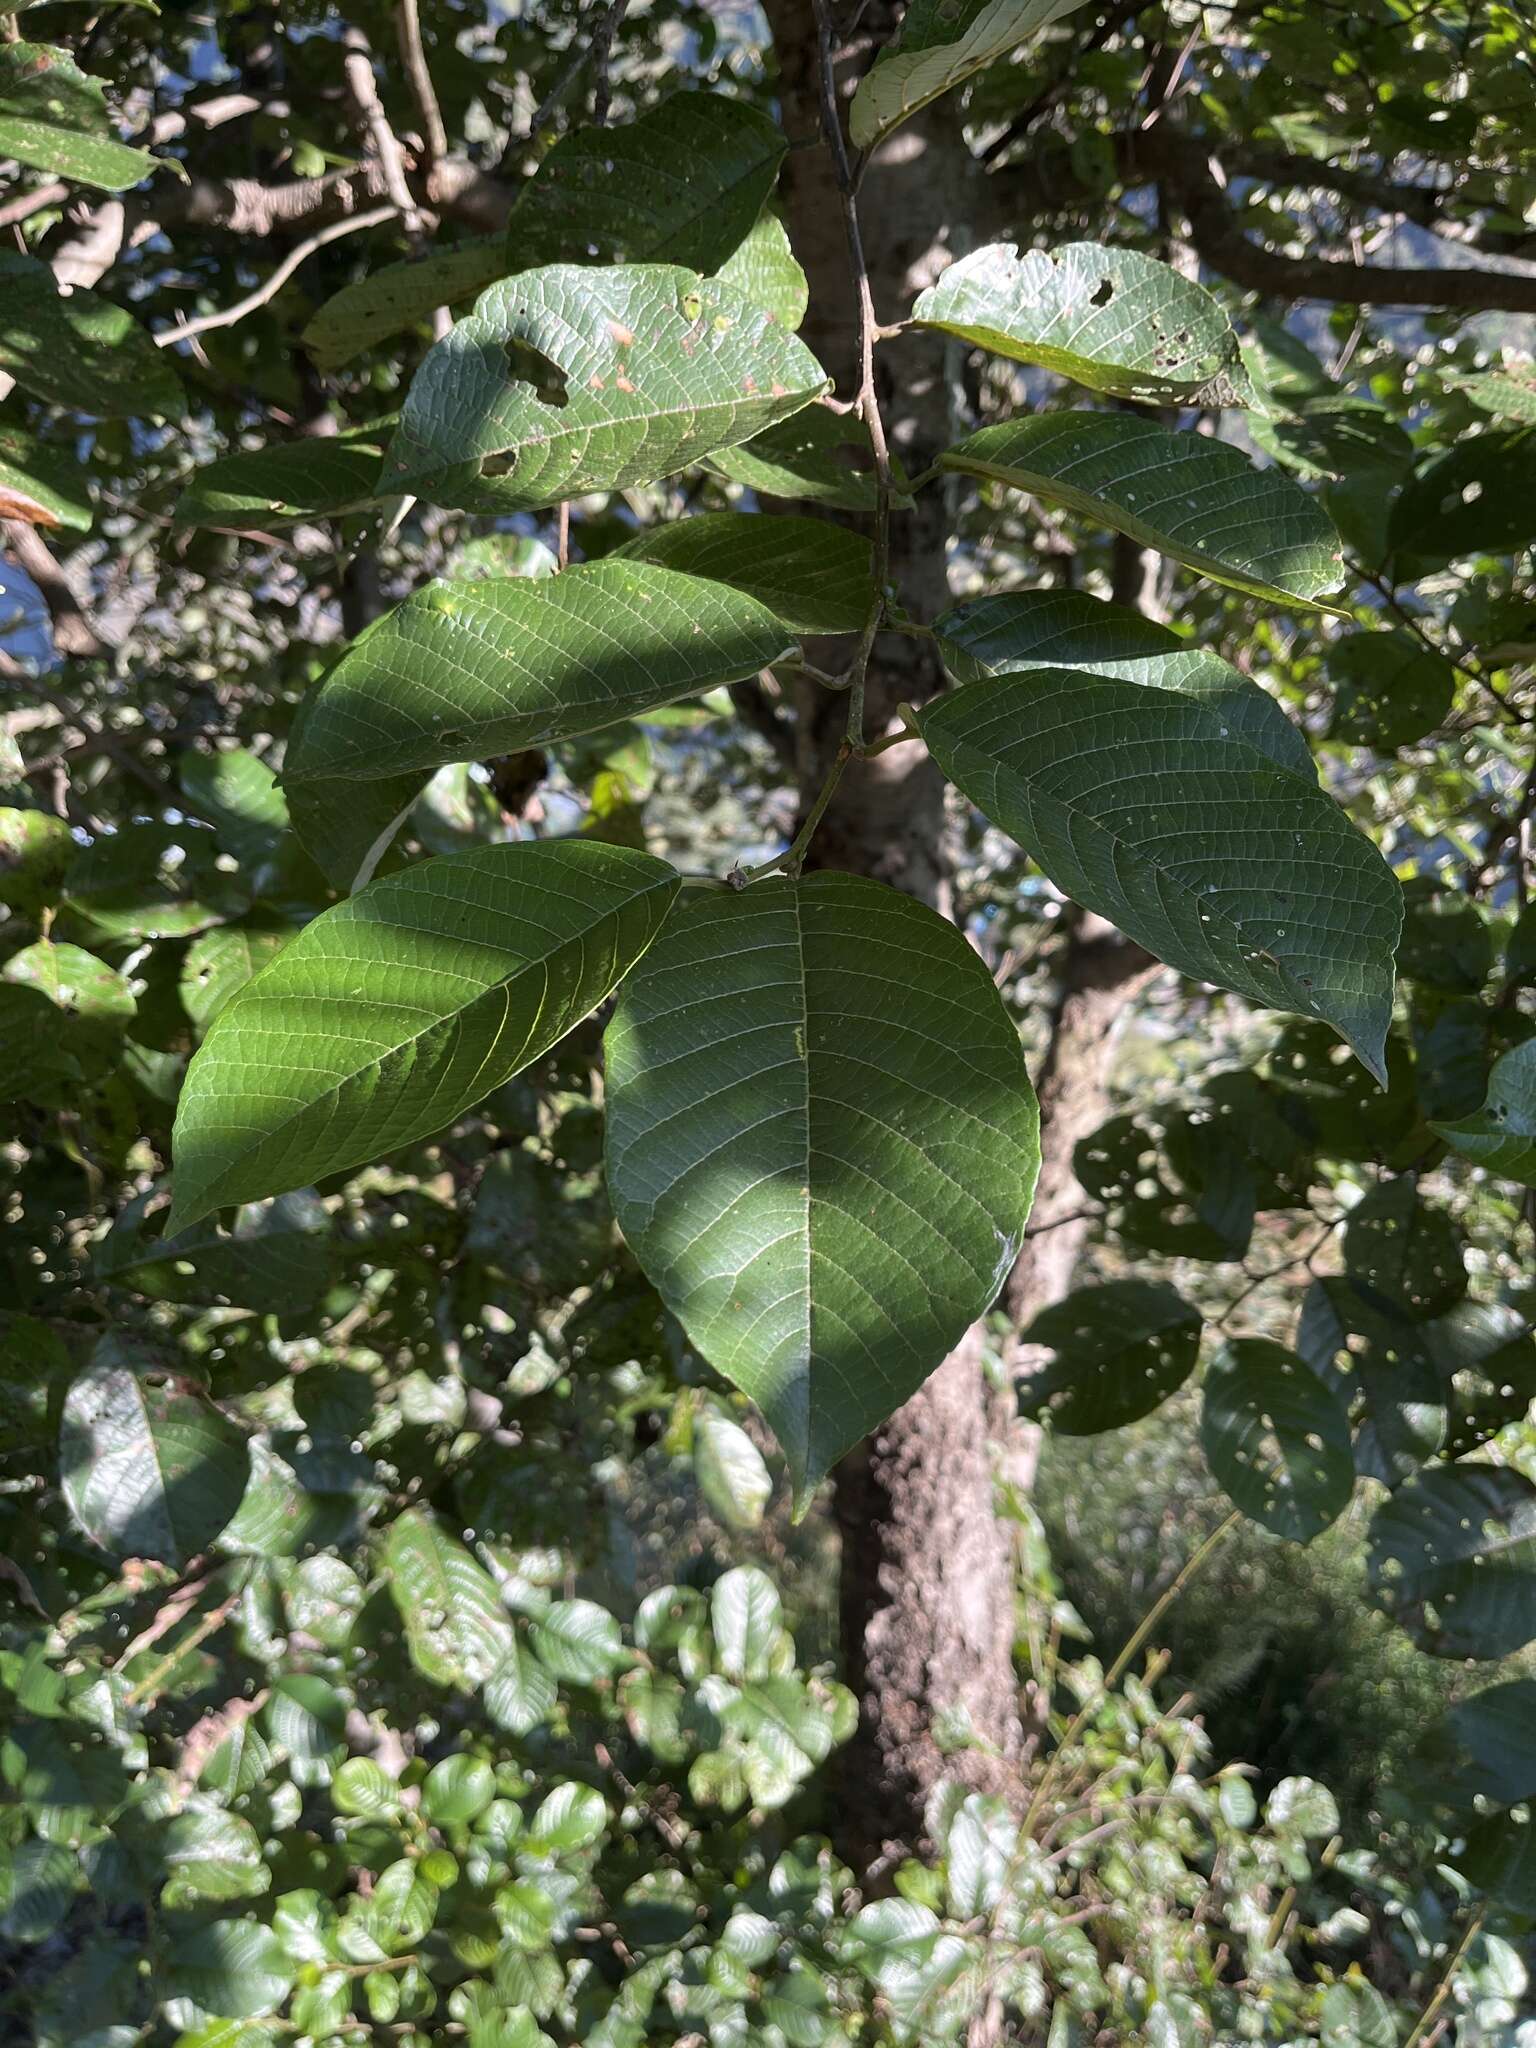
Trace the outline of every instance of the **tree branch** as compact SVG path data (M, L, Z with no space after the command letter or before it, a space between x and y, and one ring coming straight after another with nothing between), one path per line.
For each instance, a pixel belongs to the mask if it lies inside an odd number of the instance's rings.
M358 231L396 219L398 210L392 203L346 218L319 229L289 251L261 285L241 299L219 311L196 317L154 334L155 344L165 348L209 331L231 326L272 299L303 262L327 244Z
M417 0L399 0L396 22L402 60L421 119L428 177L433 166L448 156L448 144L445 126L431 77L422 37Z
M98 657L106 651L56 559L31 524L8 519L0 523L0 533L9 552L31 580L42 597L50 617L54 645L60 654L81 658Z

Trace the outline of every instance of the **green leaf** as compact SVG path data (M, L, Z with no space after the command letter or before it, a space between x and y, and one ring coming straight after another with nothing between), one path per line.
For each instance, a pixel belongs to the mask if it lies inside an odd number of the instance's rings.
M337 1811L348 1816L380 1817L398 1812L401 1802L400 1787L373 1757L350 1757L336 1769L331 1780L331 1800Z
M221 1009L187 1072L176 1119L173 1234L218 1207L301 1186L432 1134L545 1051L600 1002L652 941L679 886L675 871L645 854L586 841L495 846L434 859L375 883L313 921Z
M1465 438L1445 452L1434 456L1406 483L1393 506L1388 526L1388 542L1395 556L1407 558L1404 566L1416 575L1423 569L1481 553L1509 554L1526 546L1536 535L1536 501L1529 488L1530 467L1536 450L1536 425L1506 429L1494 428Z
M103 834L78 853L65 879L70 921L81 920L93 938L128 939L189 936L248 908L249 898L239 879L218 868L218 843L213 832L185 821L141 820Z
M1429 1334L1434 1325L1410 1322L1363 1292L1350 1278L1329 1275L1307 1290L1295 1338L1297 1351L1328 1380L1337 1368L1347 1374L1342 1390L1350 1394L1356 1386L1365 1399L1367 1412L1356 1442L1356 1470L1392 1488L1404 1482L1441 1450L1447 1430L1446 1380L1437 1345Z
M0 156L103 191L120 192L138 184L154 170L157 160L147 152L127 147L114 136L103 81L81 72L68 49L19 41L0 44Z
M1174 692L1062 669L1041 669L975 684L937 700L920 714L921 733L942 769L984 813L1034 855L1057 886L1185 974L1235 991L1265 1006L1320 1016L1339 1030L1373 1074L1382 1079L1401 909L1398 881L1381 856L1321 789L1234 734L1220 709Z
M823 520L722 511L688 518L645 530L615 551L615 557L641 561L731 586L763 604L796 633L823 634L859 632L872 606L871 543L863 536Z
M1497 370L1475 371L1452 371L1443 373L1443 381L1449 388L1460 391L1476 406L1488 413L1523 424L1536 424L1536 372L1529 361L1514 360Z
M741 590L650 564L604 560L551 577L431 583L368 628L306 698L288 748L283 782L393 778L427 773L444 764L522 750L592 732L727 682L742 680L792 652L791 638L774 614Z
M189 946L183 958L178 985L182 1003L193 1022L202 1027L209 1025L228 1000L279 953L292 935L290 931L228 926L206 931Z
M89 289L77 286L64 296L48 264L11 250L0 251L0 369L10 373L24 390L47 401L94 417L179 417L184 409L179 381L166 357L127 312Z
M619 489L662 479L801 410L827 389L827 378L805 347L731 287L674 265L621 266L606 270L556 264L495 285L427 356L413 379L384 468L383 487L470 511L501 513L542 507L594 490Z
M324 1293L330 1279L330 1218L313 1190L303 1189L239 1209L230 1233L219 1231L210 1219L173 1238L147 1237L144 1198L126 1208L93 1252L92 1268L98 1279L130 1287L158 1299L203 1304L228 1303L262 1313L290 1315L312 1307Z
M1450 663L1402 629L1349 634L1330 644L1327 657L1329 672L1338 684L1329 736L1386 752L1413 743L1435 730L1450 712L1455 690L1455 672Z
M935 913L867 879L827 874L690 899L673 916L649 960L627 983L607 1035L609 1185L619 1223L646 1272L704 1357L759 1404L786 1451L799 1501L842 1452L915 1390L993 1300L1017 1252L1038 1165L1037 1111L1015 1031L983 965L958 932Z
M784 225L775 212L765 209L747 235L716 274L753 303L766 309L787 331L798 332L809 305L808 279L795 258Z
M1172 431L1140 415L1074 411L1031 415L981 429L942 454L938 467L983 478L1056 502L1233 588L1280 603L1316 604L1342 580L1342 553L1337 535L1324 512L1297 484L1277 470L1258 470L1235 447L1197 434Z
M0 981L0 1101L28 1099L53 1108L72 1106L77 1100L83 1072L75 1053L59 1039L57 1013L47 997L37 990Z
M1188 1379L1196 1363L1202 1331L1202 1318L1173 1288L1160 1283L1126 1280L1080 1289L1040 1312L1022 1334L1023 1345L1050 1349L1055 1356L1019 1381L1020 1412L1032 1416L1049 1415L1055 1433L1088 1436L1125 1425L1151 1412Z
M1473 1115L1456 1121L1434 1122L1431 1127L1464 1157L1489 1172L1531 1188L1536 1186L1536 1037L1504 1053L1491 1068L1485 1105Z
M879 500L867 431L856 417L813 406L737 445L714 452L705 466L723 478L747 487L761 497L801 500L854 511L874 511ZM893 502L900 508L911 501L899 492Z
M1536 1637L1536 1486L1513 1469L1462 1464L1418 1473L1380 1505L1371 1523L1369 1561L1373 1599L1425 1650L1438 1657L1490 1659L1512 1654Z
M1493 936L1479 906L1460 890L1450 890L1429 876L1416 876L1404 886L1405 922L1397 960L1401 977L1438 989L1471 994L1481 991L1493 965Z
M1218 656L1179 639L1172 631L1128 610L1077 592L1027 591L980 599L942 616L935 625L946 667L961 682L1030 669L1071 667L1086 674L1114 677L1150 688L1173 691L1201 703L1220 718L1228 733L1312 782L1317 772L1306 740L1266 691Z
M199 468L177 500L174 517L178 526L209 527L226 532L261 532L275 525L338 516L375 500L387 434L379 430L358 429L344 435L314 436L228 456Z
M250 1470L249 1448L243 1432L207 1400L170 1381L147 1381L124 1346L111 1337L103 1339L65 1397L60 1431L60 1466L65 1497L76 1523L90 1539L114 1555L182 1565L208 1547L238 1508Z
M552 1603L531 1625L532 1647L545 1670L558 1680L591 1686L627 1661L617 1620L609 1611L589 1600L565 1600Z
M79 1884L80 1872L76 1856L65 1845L35 1838L21 1842L4 1873L4 1912L0 1916L0 1937L8 1943L34 1945L48 1940L58 1932L70 1914Z
M772 1491L772 1480L761 1454L747 1431L711 1399L693 1417L693 1465L697 1487L713 1512L729 1527L746 1530L759 1526Z
M180 1931L165 1950L157 1990L166 2001L187 2000L214 2017L226 2019L253 2018L275 2011L293 1986L295 1974L271 1928L243 1920L227 1919Z
M557 1699L555 1680L528 1651L515 1642L484 1683L483 1694L486 1710L495 1726L521 1739L552 1716Z
M1348 1413L1330 1385L1304 1360L1280 1344L1261 1338L1240 1338L1225 1344L1207 1369L1203 1386L1202 1443L1212 1471L1238 1508L1273 1533L1299 1543L1309 1543L1335 1520L1349 1501L1355 1477Z
M1364 482L1383 492L1394 486L1413 465L1414 444L1402 427L1381 406L1354 398L1334 397L1308 403L1297 417L1252 415L1246 423L1252 439L1263 451L1304 479Z
M525 1844L529 1854L555 1856L571 1853L590 1846L600 1838L608 1823L607 1809L601 1794L589 1786L573 1782L558 1785L547 1795L532 1815Z
M389 1577L391 1595L404 1623L412 1663L429 1680L468 1694L487 1682L513 1644L512 1626L492 1578L461 1543L451 1537L429 1511L412 1507L396 1518L386 1536L382 1560Z
M195 1905L202 1900L221 1901L263 1895L271 1885L271 1873L264 1860L261 1841L254 1828L240 1816L211 1806L183 1812L171 1819L156 1839L156 1850L165 1874L160 1903L169 1909Z
M370 348L429 319L437 306L453 306L475 296L506 275L509 267L505 236L500 232L377 267L329 298L311 318L300 339L318 369L329 372L341 367Z
M1079 242L1020 254L1014 243L986 245L952 264L913 304L912 324L939 330L990 352L1057 372L1094 391L1152 403L1242 404L1247 385L1237 340L1223 307L1208 291L1170 266L1136 251Z
M1521 1676L1484 1689L1455 1703L1446 1714L1447 1731L1471 1760L1458 1769L1454 1788L1459 1802L1477 1797L1506 1807L1536 1797L1536 1753L1530 1741L1531 1726L1536 1725L1536 1679Z
M882 52L855 92L850 112L850 132L855 148L866 152L931 101L968 81L1037 32L1080 7L1084 0L912 0L904 15L900 38Z
M723 1573L710 1592L711 1625L720 1669L727 1677L738 1681L768 1677L773 1669L772 1660L784 1622L778 1591L766 1573L754 1567L738 1567Z
M1465 1295L1468 1283L1462 1237L1445 1213L1425 1206L1419 1199L1415 1177L1406 1175L1381 1181L1351 1211L1344 1235L1344 1261L1347 1274L1372 1307L1391 1317L1415 1324L1441 1316Z
M73 452L43 443L12 422L0 422L0 518L17 520L49 530L63 528L87 532L94 520L87 479Z
M1291 1833L1310 1840L1332 1837L1339 1829L1338 1805L1327 1787L1311 1777L1295 1776L1283 1779L1276 1785L1265 1804L1265 1824L1277 1833Z
M788 144L774 120L747 101L708 91L680 91L625 125L577 128L558 140L520 193L507 225L508 269L548 263L581 250L586 262L639 264L664 261L707 274L718 270L749 235L771 191Z
M496 1777L491 1765L479 1757L460 1754L444 1758L433 1766L421 1788L422 1809L426 1818L436 1827L465 1825L476 1819L491 1803L496 1794Z
M679 92L625 126L575 129L558 140L522 188L504 232L378 268L329 299L309 322L302 341L318 367L329 371L428 318L436 307L457 305L507 276L581 250L593 262L670 260L706 272L718 269L745 240L757 241L756 221L786 148L785 138L770 119L747 102L708 92ZM778 310L748 286L758 273L750 270L738 279L747 296ZM782 292L782 262L769 275Z

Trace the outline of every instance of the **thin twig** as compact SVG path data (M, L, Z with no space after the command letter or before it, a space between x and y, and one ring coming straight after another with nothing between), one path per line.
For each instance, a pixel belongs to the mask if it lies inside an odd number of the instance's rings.
M1487 1906L1483 1901L1477 1908L1469 1922L1461 1940L1450 1959L1437 1987L1408 2038L1405 2048L1417 2048L1417 2044L1426 2037L1440 2010L1452 1991L1456 1973L1481 1930L1486 1916Z
M591 57L593 72L593 120L598 127L606 126L611 100L609 65L618 28L627 10L629 0L612 0L592 36Z
M380 225L399 216L397 207L391 203L322 227L291 250L259 287L227 308L183 322L154 335L158 347L171 346L210 331L231 326L272 299L303 262L323 246L349 234Z
M878 328L857 209L857 181L848 156L837 97L833 53L833 25L826 0L815 0L819 45L822 125L842 200L846 240L858 314L858 407L870 439L876 486L876 502L872 556L873 599L850 670L847 740L856 748L863 745L865 683L872 650L884 616L889 564L889 526L893 489L890 459L874 379L874 349Z
M557 570L564 571L569 563L570 539L570 510L569 501L561 501L557 508L556 528L557 538Z
M365 41L358 31L348 31L349 48L343 63L345 81L370 151L378 164L386 191L413 241L419 241L423 231L423 219L407 178L403 153L382 106L373 69L373 57Z
M417 0L398 0L396 23L402 60L421 119L426 158L424 168L428 172L448 155L448 137L428 65L421 31Z

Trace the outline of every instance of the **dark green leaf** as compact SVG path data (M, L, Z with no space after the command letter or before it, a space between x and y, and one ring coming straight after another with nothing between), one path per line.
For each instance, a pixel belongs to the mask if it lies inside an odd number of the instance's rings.
M919 716L923 736L942 769L985 814L1034 855L1056 885L1184 973L1236 991L1265 1006L1318 1015L1336 1027L1378 1079L1383 1077L1400 909L1399 885L1381 856L1322 791L1234 734L1219 710L1182 694L1064 669L1041 669L973 685L941 698Z
M1436 455L1405 485L1393 506L1388 528L1388 544L1411 572L1480 553L1512 553L1536 538L1536 498L1529 489L1532 459L1536 454L1536 426L1507 429L1492 429L1467 437L1445 452Z
M558 577L431 583L377 622L354 643L306 698L287 751L284 783L421 776L443 764L518 751L589 733L724 683L752 676L793 648L783 623L744 591L647 563L607 561L570 569Z
M73 453L44 443L10 422L0 423L0 518L17 520L46 529L65 528L88 532L93 518L87 479Z
M1373 1598L1424 1649L1437 1656L1491 1659L1511 1654L1536 1637L1536 1486L1513 1469L1465 1464L1421 1473L1384 1501L1371 1521L1370 1567Z
M1437 728L1449 713L1455 691L1455 673L1450 663L1402 630L1348 634L1332 644L1328 652L1328 668L1338 685L1330 728L1331 737L1386 752L1411 744Z
M175 523L236 532L261 532L275 525L341 515L375 499L387 432L358 429L345 435L315 436L224 457L197 470L175 504Z
M1504 1053L1492 1066L1484 1106L1471 1116L1455 1121L1437 1122L1431 1127L1463 1156L1489 1172L1531 1188L1536 1186L1536 1037Z
M103 81L81 72L69 50L54 46L18 41L0 44L0 156L106 192L120 192L140 183L154 170L156 161L149 153L126 146L117 139L106 104Z
M1265 1338L1241 1338L1224 1345L1207 1369L1203 1385L1202 1442L1213 1472L1239 1509L1275 1534L1302 1543L1310 1542L1333 1522L1349 1502L1355 1475L1347 1412L1332 1387L1295 1353Z
M94 417L179 416L184 409L179 382L166 357L127 312L83 286L63 295L48 264L7 249L0 252L0 369L9 372L24 389L47 401Z
M983 966L960 935L932 912L866 879L830 874L688 899L623 995L607 1035L609 1184L621 1226L651 1279L707 1359L759 1403L788 1455L798 1498L844 1451L921 1383L992 1300L1016 1255L1038 1162L1036 1109L1015 1032Z
M1410 1175L1380 1182L1351 1212L1344 1236L1345 1271L1376 1309L1407 1322L1427 1321L1444 1314L1465 1294L1468 1282L1461 1236L1445 1213L1420 1202L1415 1181Z
M250 1469L247 1439L209 1400L165 1380L153 1382L143 1376L144 1368L115 1338L105 1338L65 1397L60 1436L60 1465L66 1500L79 1527L111 1554L182 1565L208 1547L238 1508Z
M872 603L871 543L861 535L821 520L722 511L649 528L614 552L619 557L638 560L731 586L760 602L797 633L823 634L857 632L863 627Z
M1023 1345L1050 1349L1055 1355L1019 1381L1020 1407L1027 1416L1048 1416L1057 1434L1091 1435L1132 1422L1149 1413L1188 1379L1196 1364L1202 1329L1201 1316L1172 1288L1159 1283L1126 1280L1079 1290L1038 1314L1021 1336Z

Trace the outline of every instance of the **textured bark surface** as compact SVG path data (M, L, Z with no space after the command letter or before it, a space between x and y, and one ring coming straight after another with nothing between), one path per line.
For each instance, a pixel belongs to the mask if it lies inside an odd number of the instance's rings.
M915 1396L836 1473L836 1516L842 1540L841 1607L846 1677L861 1701L860 1731L839 1759L840 1846L859 1870L879 1872L891 1852L920 1840L925 1793L943 1773L994 1783L1007 1767L978 1749L944 1758L932 1738L939 1717L962 1711L983 1741L1006 1758L1019 1749L1011 1547L992 1507L992 1452L978 1332L973 1332ZM867 170L859 206L878 319L894 322L951 257L951 234L970 217L966 194L977 174L948 106L906 128ZM943 778L916 745L851 765L813 847L816 863L867 874L947 908ZM792 149L781 189L790 239L812 285L806 339L846 393L853 387L854 303L839 195L827 150ZM877 360L881 403L893 452L913 474L951 439L941 348L917 337L881 347ZM948 603L943 497L931 490L891 522L891 580L914 615L930 619ZM795 144L819 137L818 41L811 0L766 0L779 63L783 121ZM943 680L928 643L883 636L867 687L867 733L887 730L901 701L922 702ZM802 700L797 762L803 802L819 789L847 711L843 697L809 689ZM870 6L838 67L846 90L895 27L896 7Z

